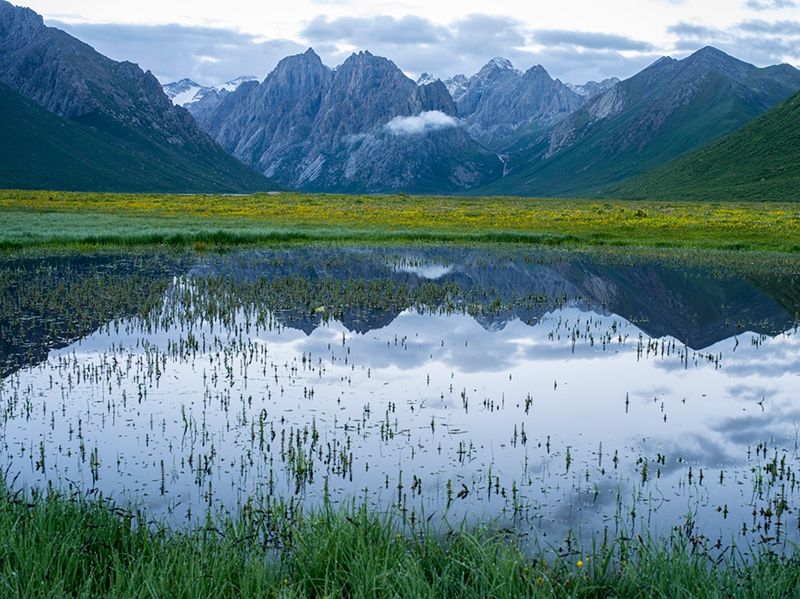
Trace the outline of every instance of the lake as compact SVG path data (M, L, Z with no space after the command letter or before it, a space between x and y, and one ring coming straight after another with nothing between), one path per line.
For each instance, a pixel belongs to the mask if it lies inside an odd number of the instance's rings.
M763 272L648 258L610 258L581 253L451 248L321 248L244 250L222 254L111 254L6 258L0 261L0 465L10 486L106 497L178 527L259 505L285 504L294 509L356 504L399 513L409 527L488 523L524 534L538 544L629 535L680 535L715 547L762 545L778 549L800 539L798 484L800 421L800 278L797 272Z

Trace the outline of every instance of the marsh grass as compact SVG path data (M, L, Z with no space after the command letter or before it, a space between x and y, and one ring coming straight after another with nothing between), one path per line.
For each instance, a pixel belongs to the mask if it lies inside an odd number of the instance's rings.
M373 514L361 508L325 509L312 514L293 513L285 505L245 510L238 520L229 519L188 532L170 531L155 525L137 527L138 518L101 501L39 495L27 500L4 489L0 494L0 594L4 597L168 597L172 598L271 597L721 597L794 598L800 585L800 568L796 557L779 557L765 553L748 564L737 560L713 561L686 541L647 542L641 539L616 540L583 553L576 551L560 554L547 550L522 551L522 540L499 531L455 529L444 533L420 530L398 534L397 520L390 516Z

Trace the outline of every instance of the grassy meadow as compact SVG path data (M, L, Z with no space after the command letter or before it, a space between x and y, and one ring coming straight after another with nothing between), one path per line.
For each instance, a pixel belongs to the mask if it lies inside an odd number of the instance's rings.
M241 196L149 195L5 191L0 192L0 248L12 249L48 246L143 246L164 244L178 246L219 246L292 242L414 243L423 242L466 243L515 243L568 247L633 247L800 252L800 205L788 203L726 203L489 198L394 196L350 196L288 193Z

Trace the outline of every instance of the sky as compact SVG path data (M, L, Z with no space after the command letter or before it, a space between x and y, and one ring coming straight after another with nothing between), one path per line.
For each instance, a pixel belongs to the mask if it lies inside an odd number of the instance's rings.
M522 71L539 64L566 83L581 83L613 76L627 78L665 54L679 59L708 44L759 66L786 62L800 67L800 0L397 0L132 0L11 0L43 15L47 24L66 30L115 60L130 60L151 71L164 83L188 77L203 85L218 84L244 74L263 79L281 58L313 47L327 65L336 67L354 51L365 50L391 59L413 79L425 71L443 79L458 74L471 75L494 56L506 57Z

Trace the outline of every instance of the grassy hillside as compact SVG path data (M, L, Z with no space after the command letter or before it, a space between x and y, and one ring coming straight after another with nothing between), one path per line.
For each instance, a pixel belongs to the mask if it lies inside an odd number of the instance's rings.
M610 190L611 195L629 198L667 198L701 200L763 200L800 201L800 95L799 93L735 133Z
M517 138L503 151L509 155L510 172L506 177L479 189L476 193L548 196L614 197L609 188L667 163L682 155L728 135L793 95L800 86L800 73L791 68L775 67L759 69L708 47L681 61L664 59L619 85L605 96L596 99L545 135L538 133ZM603 102L617 102L623 107L615 114L600 119L592 115ZM550 144L559 139L567 140L560 150L551 155Z
M271 188L269 181L219 150L217 155L205 157L203 161L182 152L151 143L147 139L130 136L126 139L114 136L89 124L67 120L47 111L4 85L0 84L0 171L0 188L149 192L195 192L228 193L255 191Z

